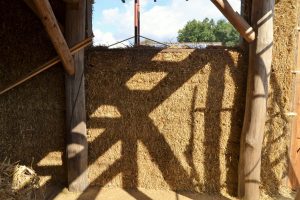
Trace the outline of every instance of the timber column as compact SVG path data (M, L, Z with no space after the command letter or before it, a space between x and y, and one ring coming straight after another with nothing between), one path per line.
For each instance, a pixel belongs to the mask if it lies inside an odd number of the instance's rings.
M256 40L250 44L249 55L249 62L247 88L246 105L243 127L241 138L239 170L239 197L245 200L258 200L260 195L259 185L260 187L261 161L261 155L267 110L267 101L269 89L269 81L271 70L272 57L273 39L273 32L274 0L252 0L252 7L251 16L252 26L256 33Z
M66 102L66 114L67 136L67 147L66 152L68 175L68 182L69 190L73 192L80 192L86 189L88 185L87 171L88 163L88 150L86 122L85 96L84 79L84 49L74 55L75 71L75 76L66 75L65 80ZM86 23L86 0L78 0L73 3L66 3L66 13L65 34L66 40L69 46L72 46L85 39Z

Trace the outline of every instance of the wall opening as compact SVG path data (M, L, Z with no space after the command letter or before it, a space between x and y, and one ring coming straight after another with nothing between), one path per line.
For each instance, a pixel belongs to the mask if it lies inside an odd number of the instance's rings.
M191 0L187 1L169 0L164 0L155 2L150 0L140 0L140 10L141 30L140 34L146 38L141 38L141 44L144 45L159 47L164 47L163 44L185 46L192 48L202 48L207 46L207 44L214 45L219 45L234 46L238 44L239 39L239 35L231 25L224 17L218 9L211 2ZM99 46L108 46L117 42L134 36L134 0L128 0L122 3L122 1L96 0L94 5L93 14L93 29L95 36L94 45ZM119 48L130 47L134 45L134 38L127 41L122 42L114 46ZM228 0L234 9L239 12L241 9L241 2L238 0ZM156 41L163 43L159 45Z

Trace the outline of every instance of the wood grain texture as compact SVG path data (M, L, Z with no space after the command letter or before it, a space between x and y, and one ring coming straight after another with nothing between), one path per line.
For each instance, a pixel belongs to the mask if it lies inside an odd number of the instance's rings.
M289 185L290 185L292 189L296 190L300 185L300 132L300 74L296 73L294 81L293 102L292 101L293 105L292 108L297 114L297 116L293 118L292 122L291 141L290 147L290 151L289 176ZM295 69L293 70L299 71L300 69L300 33L298 33L298 42L297 61L297 65Z
M66 72L70 75L74 75L75 74L74 63L70 50L59 27L58 23L48 0L32 0L33 4L32 8L34 8L35 6L36 11L42 22L48 34L49 35L53 45L58 54L61 59Z
M76 73L74 77L66 75L65 83L66 93L66 122L68 130L67 131L67 161L69 190L73 192L79 192L85 190L88 185L87 171L88 159L88 155L86 129L86 118L85 99L84 76L84 49L75 54L74 58ZM75 8L71 5L67 5L66 10L66 39L69 45L73 45L85 38L86 8L86 0L80 0L77 8Z
M223 14L228 20L236 29L246 41L250 42L249 43L254 41L255 39L255 33L253 29L247 22L244 18L239 15L239 13L235 12L227 0L211 0L215 5Z
M274 0L267 0L263 1L257 0L253 0L252 5L252 25L256 33L256 40L251 44L250 44L248 77L247 88L246 107L243 128L241 138L241 142L239 168L239 189L238 193L240 198L247 200L258 200L260 195L259 187L260 185L261 159L261 155L263 138L266 118L267 101L269 86L269 78L271 70L273 41L273 16Z
M60 58L58 56L52 59L40 66L36 69L31 72L18 80L12 84L7 86L3 89L1 87L0 94L1 95L11 90L29 80L43 72L50 68L54 66L58 63L60 62ZM71 53L72 55L79 51L79 50L83 49L88 46L92 44L92 37L90 37L79 43L78 44L71 48Z

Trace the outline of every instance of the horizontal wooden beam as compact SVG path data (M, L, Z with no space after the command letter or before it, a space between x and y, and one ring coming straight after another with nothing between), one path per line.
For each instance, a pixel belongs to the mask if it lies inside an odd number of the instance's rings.
M49 35L54 47L56 50L59 56L60 57L66 72L70 75L74 75L75 73L74 61L72 56L71 55L70 50L68 46L60 29L57 21L50 4L48 0L32 0L33 4L35 7L39 17L43 24L48 34Z
M36 76L46 70L50 68L56 64L60 62L60 58L57 56L39 67L30 73L20 79L14 83L8 86L3 89L1 89L0 94L1 95L20 85L30 79ZM94 37L90 37L88 38L71 48L71 53L72 55L78 52L84 48L92 44L92 38Z
M227 0L211 0L211 1L222 13L228 20L236 29L246 41L250 43L254 41L255 39L255 34L254 30L246 21L243 17L238 14L240 13L235 12Z

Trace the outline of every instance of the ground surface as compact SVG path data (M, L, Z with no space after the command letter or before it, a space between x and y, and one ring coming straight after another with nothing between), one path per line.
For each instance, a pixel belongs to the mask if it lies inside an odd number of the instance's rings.
M216 196L211 196L203 194L183 193L179 194L172 191L158 190L147 190L143 189L135 190L128 190L128 191L121 189L104 189L97 195L96 200L103 200L101 199L110 200L136 200L134 199L143 200L151 200L149 199L158 200L188 200L192 199L203 200L226 200L230 198ZM54 200L72 200L76 199L85 200L89 200L93 197L95 192L97 193L99 189L94 188L90 188L84 195L79 194L71 193L66 190L62 191Z
M197 200L235 200L237 199L232 197L226 196L217 196L205 194L187 193L177 193L172 191L162 190L151 190L141 189L135 190L113 189L107 189L109 188L104 189L99 192L99 188L94 187L88 189L84 194L78 193L70 193L66 188L53 199L56 200L94 200L92 199L99 200L157 200L192 200L190 199ZM265 198L263 194L261 199L266 200L276 199L277 200L290 200L294 199L294 194L283 194L276 197L266 197Z

